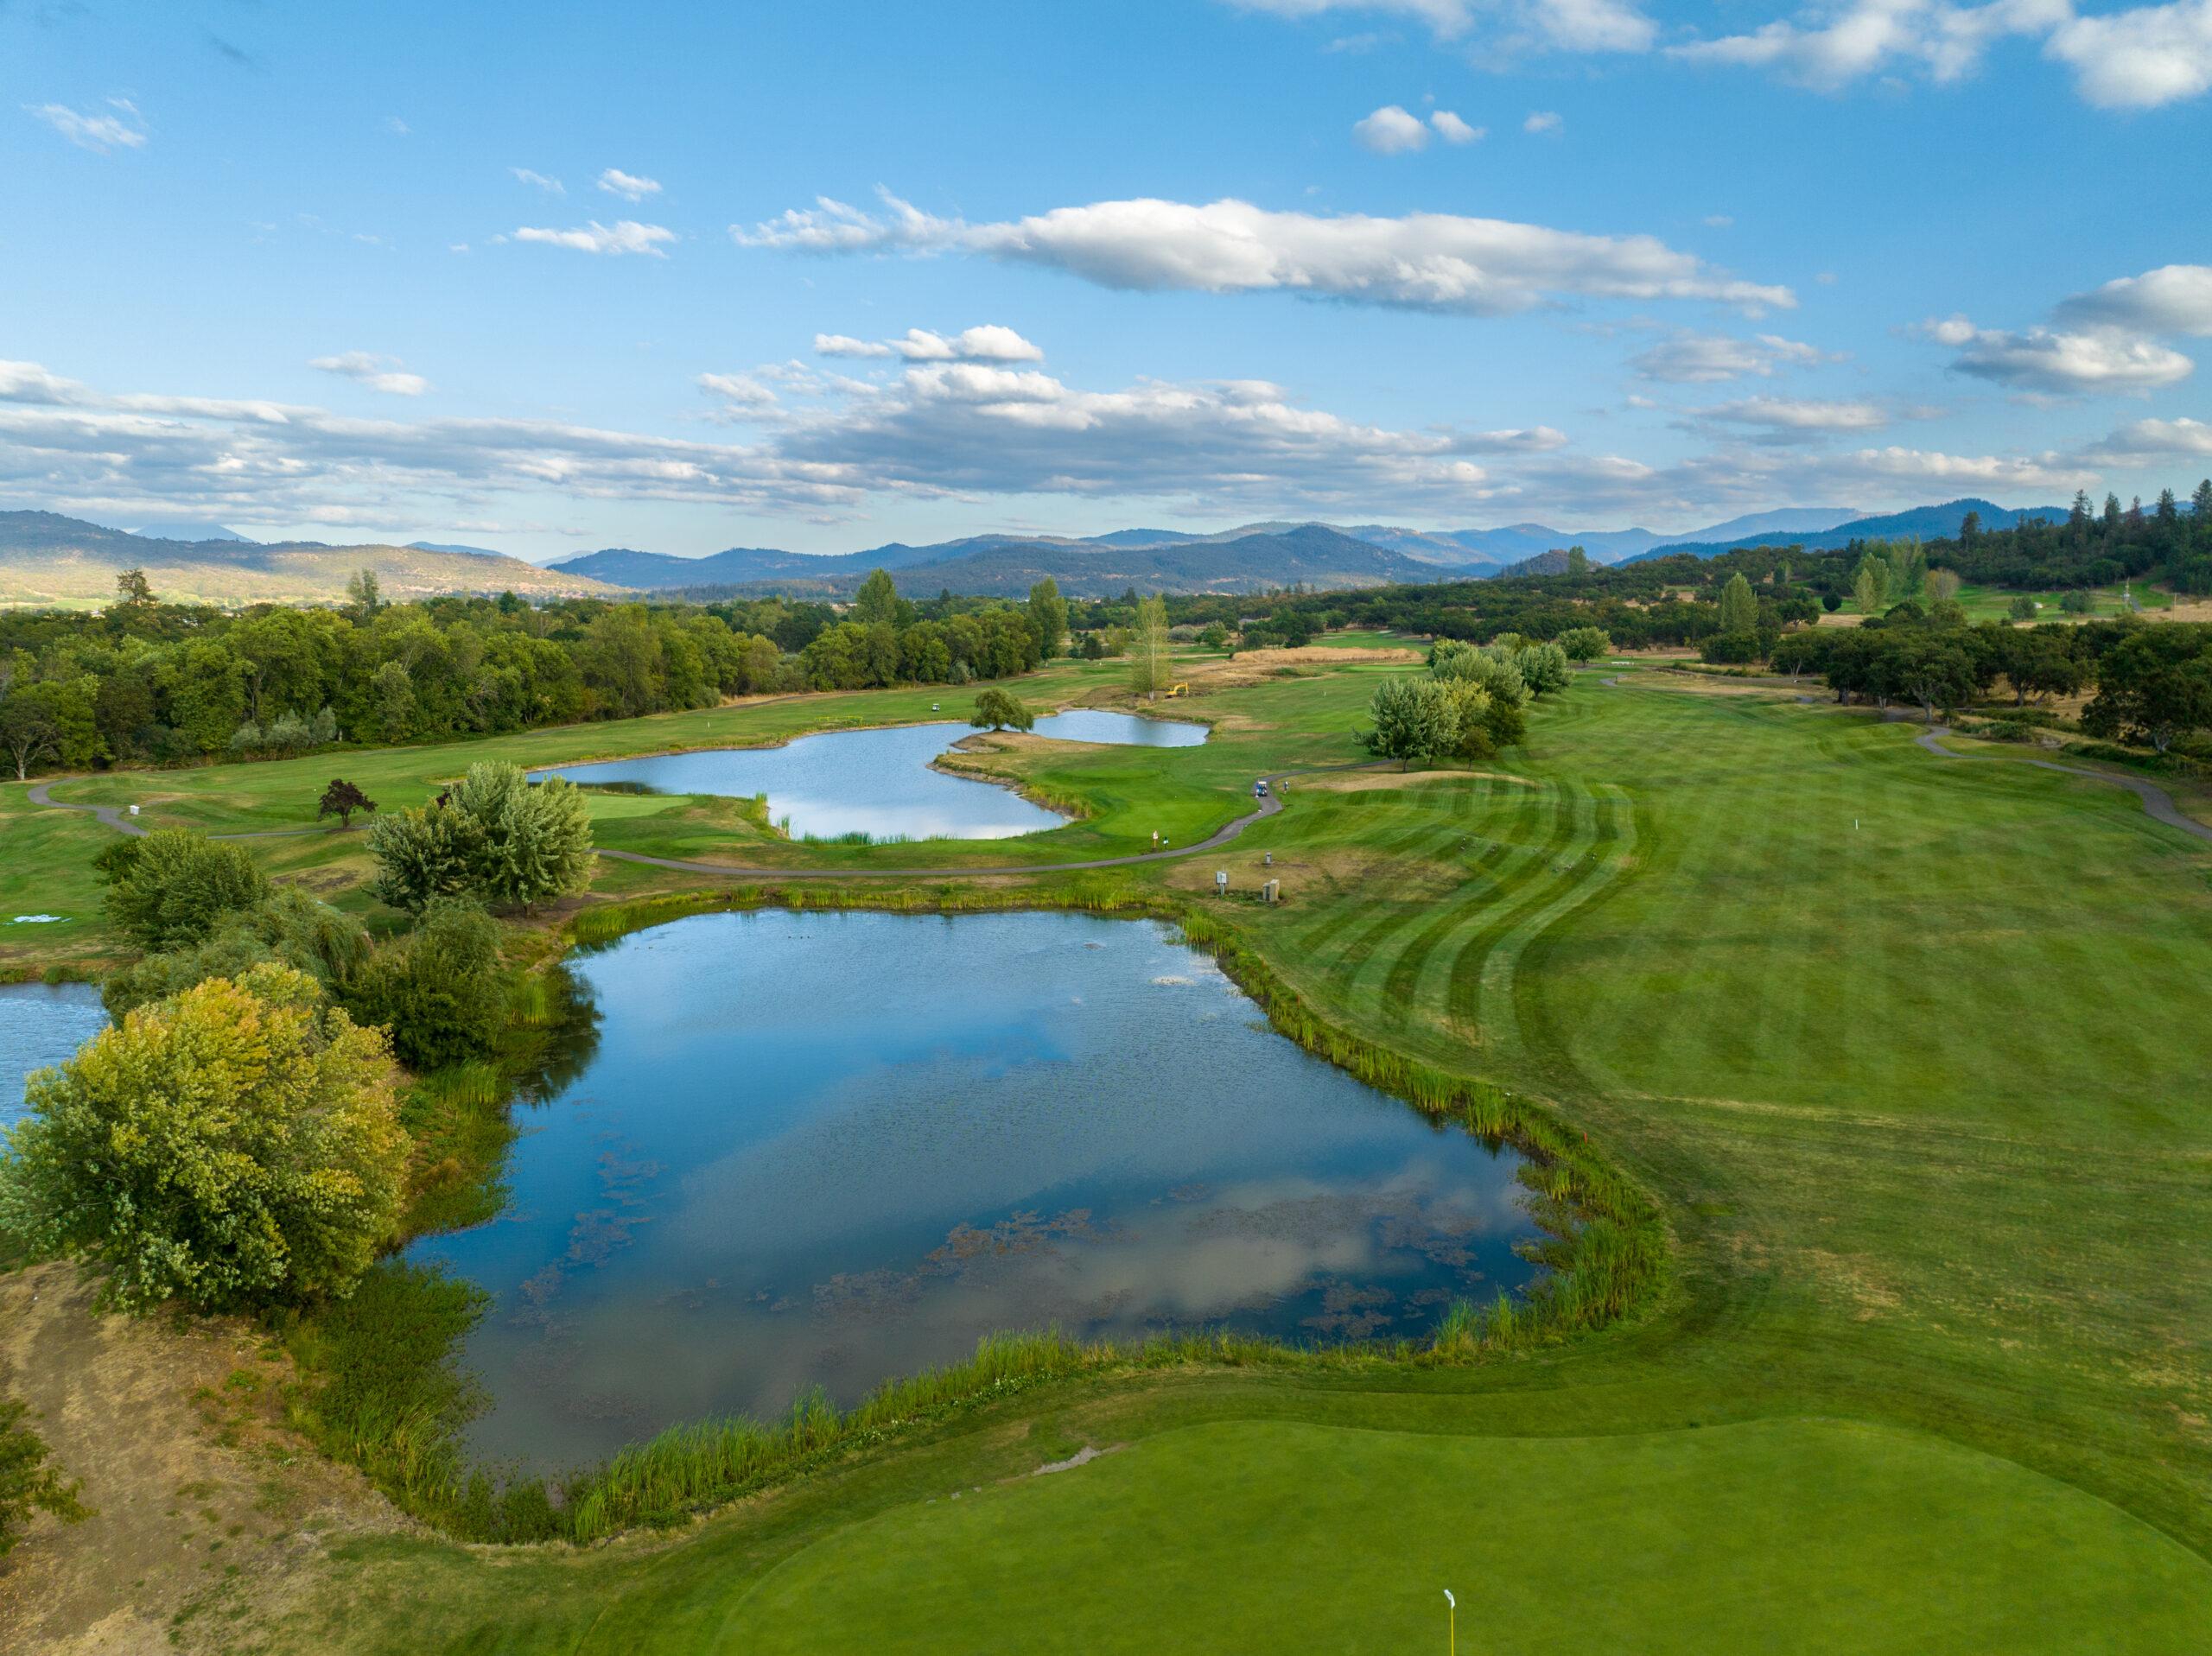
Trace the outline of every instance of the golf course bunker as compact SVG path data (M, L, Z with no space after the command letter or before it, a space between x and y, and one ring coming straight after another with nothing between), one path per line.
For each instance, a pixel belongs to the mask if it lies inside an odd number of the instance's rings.
M0 1132L13 1126L23 1117L24 1081L31 1071L62 1063L75 1054L81 1044L108 1025L97 986L81 983L49 984L35 982L0 985Z
M595 1057L543 1108L518 1112L507 1212L471 1232L420 1241L409 1257L445 1262L497 1296L461 1354L493 1399L472 1433L480 1451L553 1464L594 1458L674 1422L735 1412L772 1417L814 1385L849 1405L884 1379L968 1356L985 1332L1052 1325L1084 1338L1135 1338L1163 1327L1224 1326L1307 1343L1426 1336L1454 1298L1489 1298L1533 1277L1512 1246L1536 1234L1516 1200L1516 1156L1428 1121L1266 1030L1251 1002L1163 924L1045 913L951 917L771 911L698 916L639 933L572 961L601 1015Z
M560 767L533 773L533 780L555 774L584 784L629 784L656 793L753 796L766 793L772 821L788 820L792 836L829 839L861 832L875 839L992 839L1011 837L1059 827L1064 819L1001 786L932 771L931 762L974 731L965 724L950 722L823 733L800 738L780 747L702 751ZM1208 726L1080 709L1037 720L1035 733L1064 740L1113 745L1181 746L1203 744Z

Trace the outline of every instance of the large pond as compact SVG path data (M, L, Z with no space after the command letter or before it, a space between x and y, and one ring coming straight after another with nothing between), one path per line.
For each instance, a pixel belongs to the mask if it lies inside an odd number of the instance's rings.
M992 839L1020 835L1059 826L1064 820L1005 788L931 770L931 762L974 730L965 725L944 723L830 733L802 738L779 747L695 752L563 767L532 775L560 775L582 784L623 784L671 795L767 796L772 820L788 820L791 834L828 839L861 832L874 839ZM1037 720L1034 733L1078 742L1160 746L1193 746L1206 740L1207 726L1081 709Z
M23 1116L24 1081L31 1071L62 1063L73 1055L81 1044L109 1023L96 987L89 984L0 984L0 1131L11 1126Z
M941 917L771 913L701 916L640 933L574 962L601 1012L597 1052L575 1079L524 1120L509 1165L514 1199L500 1220L415 1246L412 1258L444 1259L498 1296L465 1350L495 1401L474 1433L484 1452L554 1463L592 1458L671 1423L729 1411L771 1416L815 1384L849 1405L885 1378L966 1356L985 1331L1053 1325L1086 1337L1133 1337L1165 1326L1224 1325L1306 1342L1422 1336L1455 1297L1488 1297L1532 1275L1511 1245L1534 1233L1516 1198L1515 1156L1427 1121L1268 1031L1251 1002L1164 925L1054 915Z

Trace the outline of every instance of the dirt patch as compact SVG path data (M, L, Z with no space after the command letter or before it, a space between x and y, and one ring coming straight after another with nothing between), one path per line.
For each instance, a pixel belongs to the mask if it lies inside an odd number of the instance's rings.
M1538 785L1529 779L1505 773L1451 770L1396 772L1381 771L1361 771L1340 773L1333 776L1294 778L1294 790L1298 792L1357 792L1409 787L1440 782L1466 781L1480 778L1504 781L1530 787Z
M1425 659L1421 653L1408 648L1298 648L1267 649L1240 652L1233 659L1177 665L1177 677L1191 685L1193 695L1278 682L1277 669L1302 667L1318 669L1367 663L1417 666Z
M83 1484L80 1497L98 1515L73 1527L40 1514L0 1567L0 1653L162 1653L219 1640L240 1609L293 1598L320 1574L327 1541L365 1533L416 1529L353 1471L331 1464L283 1424L283 1388L295 1379L290 1364L252 1325L233 1319L127 1318L93 1313L92 1281L74 1266L45 1264L0 1282L0 1360L7 1394L26 1400L57 1464Z

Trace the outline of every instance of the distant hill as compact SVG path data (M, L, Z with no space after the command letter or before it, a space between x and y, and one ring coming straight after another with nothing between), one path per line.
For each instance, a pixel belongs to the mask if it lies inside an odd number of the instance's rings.
M1861 515L1854 507L1789 508L1741 517L1672 537L1639 528L1619 530L1564 530L1530 522L1490 530L1419 531L1378 525L1344 527L1344 533L1393 548L1412 556L1454 564L1481 561L1510 563L1580 544L1595 562L1622 562L1660 545L1677 542L1732 542L1732 537L1826 530Z
M1109 597L1130 587L1183 593L1249 592L1298 583L1323 589L1490 574L1490 565L1440 568L1319 524L1264 526L1270 531L1153 539L1154 531L1128 531L1090 540L985 535L919 548L896 543L840 556L736 548L706 558L688 559L613 548L550 566L550 570L648 590L699 592L712 587L763 587L783 582L830 593L849 592L876 568L889 569L902 593L927 595L944 588L970 594L1016 596L1049 575L1071 596Z
M116 574L126 568L143 568L156 593L170 601L219 604L334 602L343 599L346 580L357 568L372 569L388 599L410 599L451 593L496 593L507 589L531 597L607 595L609 588L594 581L544 571L513 558L380 545L333 547L313 542L265 545L246 541L179 541L127 533L48 511L0 511L0 604L99 608L114 598Z
M1757 532L1741 532L1724 540L1710 536L1662 545L1624 562L1637 562L1686 553L1707 558L1736 548L1778 543L1801 544L1808 550L1831 550L1847 546L1853 541L1916 536L1923 538L1955 538L1967 512L1974 511L1986 529L2012 528L2023 518L2038 517L2063 522L2071 510L2064 505L2008 509L1979 498L1966 498L1937 505L1917 507L1890 514L1856 517L1820 532L1797 534L1782 525L1758 525Z
M462 544L436 543L421 540L407 543L407 549L448 553L476 557L499 558L506 555L490 549Z
M194 520L168 520L142 524L129 531L141 537L191 542L211 541L249 542L249 538L220 524Z

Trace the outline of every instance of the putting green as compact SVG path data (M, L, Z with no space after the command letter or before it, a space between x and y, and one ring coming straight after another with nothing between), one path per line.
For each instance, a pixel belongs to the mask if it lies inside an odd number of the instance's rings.
M2154 1652L2201 1649L2212 1617L2212 1568L2107 1504L2008 1462L1920 1435L1846 1422L1783 1421L1630 1437L1566 1439L1465 1438L1247 1421L1176 1429L1079 1468L901 1508L817 1544L775 1569L728 1609L703 1647L718 1651L1256 1650L1409 1651L1446 1647L1445 1588L1459 1596L1458 1646L1471 1653L1558 1651Z

